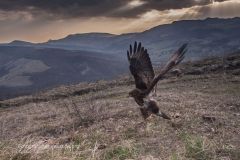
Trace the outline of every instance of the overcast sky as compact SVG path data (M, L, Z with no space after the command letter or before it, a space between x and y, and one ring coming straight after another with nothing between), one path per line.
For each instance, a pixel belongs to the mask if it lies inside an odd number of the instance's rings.
M104 32L118 34L132 32L139 32L161 24L170 23L174 21L186 19L203 19L209 17L229 18L236 17L240 17L240 0L0 0L0 42L9 42L13 40L22 40L34 42L43 42L52 39L57 39L62 38L70 34L92 32Z

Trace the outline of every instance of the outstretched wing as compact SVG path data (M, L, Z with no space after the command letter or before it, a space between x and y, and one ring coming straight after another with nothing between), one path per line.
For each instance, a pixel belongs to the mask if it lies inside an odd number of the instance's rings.
M129 51L127 51L128 60L130 64L129 69L135 80L136 88L140 89L141 90L145 90L148 88L152 81L155 75L154 76L154 71L152 66L151 61L147 52L147 50L142 47L141 43L139 43L135 42L134 45L133 49L131 44L130 47Z
M187 51L186 46L187 48L187 44L182 45L174 54L173 54L168 62L163 68L162 70L161 68L159 75L154 78L152 82L148 88L145 92L145 93L143 94L148 95L160 79L162 79L165 74L175 66L177 65L184 59L184 55Z

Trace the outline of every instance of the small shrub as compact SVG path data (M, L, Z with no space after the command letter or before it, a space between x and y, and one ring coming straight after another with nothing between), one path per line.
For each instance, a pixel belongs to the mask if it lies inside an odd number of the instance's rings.
M208 160L212 159L212 156L210 150L208 150L206 145L205 142L202 137L197 137L191 136L185 133L180 136L183 138L185 145L185 156L188 158L192 158L196 160Z

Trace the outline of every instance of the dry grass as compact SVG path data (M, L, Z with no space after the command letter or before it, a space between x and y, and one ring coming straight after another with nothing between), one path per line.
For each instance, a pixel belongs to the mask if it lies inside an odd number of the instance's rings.
M156 97L162 109L173 117L173 121L167 121L154 116L145 121L141 117L135 101L127 96L130 89L134 87L131 79L125 78L121 78L121 80L108 82L102 81L95 83L85 84L81 84L73 86L65 86L36 95L18 98L2 102L0 110L0 159L11 159L26 160L30 159L97 160L118 160L131 159L154 160L152 159L181 160L191 159L202 160L218 159L227 160L240 160L240 77L230 73L216 72L199 75L185 75L181 77L170 77L160 82L158 86L158 96ZM202 115L214 117L213 121L203 120Z

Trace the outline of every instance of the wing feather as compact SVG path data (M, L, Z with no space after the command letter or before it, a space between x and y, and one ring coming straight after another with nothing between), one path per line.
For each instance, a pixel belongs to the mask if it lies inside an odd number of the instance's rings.
M170 59L165 66L161 69L159 74L155 77L149 86L147 90L146 89L144 95L148 95L160 79L162 79L165 74L170 70L181 62L184 58L184 56L187 51L187 44L183 44L171 57Z
M134 42L134 46L132 50L132 45L130 45L130 48L128 52L127 50L127 56L130 64L129 69L135 80L136 88L140 89L141 90L145 90L148 88L152 81L155 75L154 72L151 61L148 54L147 50L143 48L141 43Z

